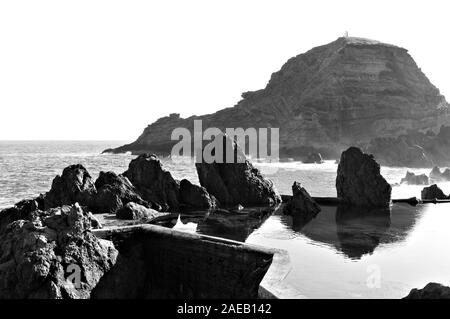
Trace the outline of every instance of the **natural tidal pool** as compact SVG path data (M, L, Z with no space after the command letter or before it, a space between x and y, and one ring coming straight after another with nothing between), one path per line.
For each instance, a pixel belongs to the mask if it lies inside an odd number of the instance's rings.
M413 288L421 288L430 281L450 285L450 204L430 204L413 207L406 204L394 204L389 211L367 211L355 209L322 206L322 211L313 219L307 222L283 215L280 208L271 212L264 208L251 209L255 213L250 217L245 214L227 215L198 212L183 216L177 224L177 214L166 225L184 230L237 240L259 245L283 249L289 252L292 268L285 281L307 297L314 298L402 298ZM134 157L128 154L116 155L101 155L101 150L123 144L123 142L0 142L0 208L7 207L24 198L31 198L50 189L52 179L68 165L80 163L85 166L95 180L101 170L122 173ZM294 181L301 182L312 196L336 196L335 183L337 166L332 160L320 165L292 162L255 164L275 185L281 194L291 194L291 186ZM392 198L420 197L421 186L397 185L408 170L429 175L430 169L411 169L403 167L381 167L381 173L393 187ZM164 157L163 163L176 179L186 178L195 183L199 183L193 163L173 162ZM437 183L446 194L450 194L450 183Z
M414 207L407 204L393 204L389 210L371 210L356 208L329 206L321 206L322 210L314 219L306 222L293 217L284 215L281 207L258 222L253 219L247 220L240 216L242 221L234 224L233 219L221 218L221 223L210 217L204 218L197 225L196 232L218 236L264 246L287 250L291 258L292 270L284 281L295 288L303 295L310 298L401 298L406 296L412 288L421 288L430 282L438 282L446 285L450 285L450 203L444 204L427 204ZM276 172L270 177L283 194L291 194L290 186L294 180L300 181L313 196L337 196L334 185L337 165L329 162L322 165L311 165L294 163L279 163ZM393 186L392 198L420 197L420 191L424 186L398 184L408 169L382 167L382 173ZM438 183L445 193L449 192L449 183ZM430 169L409 169L418 173L429 173Z
M449 227L450 223L450 203L436 205L430 204L414 207L407 204L394 204L389 210L370 210L358 208L327 206L321 206L322 210L314 219L308 221L282 214L282 206L271 212L261 208L247 209L256 212L258 217L249 217L244 214L226 216L219 214L195 214L185 215L175 224L176 229L221 237L288 251L291 261L291 270L284 282L294 287L303 295L310 298L401 298L406 296L412 288L422 287L431 281L450 285L450 254L448 250L450 239ZM175 220L165 226L172 227Z
M364 212L342 210L335 207L322 207L322 212L305 225L294 218L276 213L265 221L260 227L247 238L246 242L288 250L293 268L285 280L304 295L311 298L401 298L407 295L411 289L425 286L429 282L437 282L450 285L450 254L449 250L450 238L450 204L428 205L413 207L406 204L395 204L388 213Z

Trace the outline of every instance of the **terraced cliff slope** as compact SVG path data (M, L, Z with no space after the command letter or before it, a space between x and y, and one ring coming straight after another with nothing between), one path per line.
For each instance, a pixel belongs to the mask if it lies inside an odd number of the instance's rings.
M144 152L169 153L174 142L171 138L172 130L177 127L193 128L193 119L203 119L203 127L217 127L221 129L228 127L269 127L280 127L280 154L284 157L304 156L313 151L319 151L327 158L337 158L341 151L351 145L366 146L373 138L386 137L395 137L413 132L438 131L441 125L449 123L449 105L439 91L427 78L404 48L362 38L339 38L335 41L313 49L288 60L278 72L273 73L265 89L241 94L243 99L234 107L224 109L212 114L191 117L184 119L177 114L162 118L147 127L139 138L133 143L108 151L140 153Z

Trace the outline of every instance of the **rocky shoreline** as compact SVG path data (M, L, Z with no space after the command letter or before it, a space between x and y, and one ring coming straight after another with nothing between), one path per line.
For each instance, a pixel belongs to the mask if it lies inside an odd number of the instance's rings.
M105 275L112 280L111 271L123 254L112 242L95 236L93 232L108 224L107 228L156 223L162 225L183 213L187 215L202 211L209 211L205 222L221 223L237 231L235 240L242 241L269 216L274 209L283 205L283 213L293 216L303 226L320 213L321 207L297 181L292 187L293 196L280 196L270 180L266 179L245 156L236 144L232 143L232 152L246 159L241 163L196 163L200 184L196 185L187 180L175 180L155 155L143 154L133 159L125 173L101 172L95 181L82 165L71 165L64 169L61 175L55 176L50 191L30 200L24 200L11 207L0 212L0 298L43 298L47 299L64 298L76 299L93 297L91 292L100 293L95 288ZM338 166L336 182L338 198L325 200L333 205L339 204L345 211L354 207L388 208L391 202L391 187L380 174L380 166L371 155L365 154L359 148L352 147L342 153ZM80 272L81 283L75 286L67 280L67 269L71 267ZM442 199L439 191L435 188L423 190L422 199ZM442 177L443 173L437 168L432 171L434 178ZM255 206L266 207L258 210L246 209Z
M58 298L83 299L91 297L91 293L102 277L110 271L121 255L112 242L97 238L91 231L102 228L101 219L106 215L116 219L116 224L123 225L120 220L143 224L157 220L174 213L187 212L194 210L210 210L212 214L225 216L240 213L243 204L247 205L274 206L282 201L270 181L266 180L250 162L231 164L210 164L198 165L197 170L206 177L202 183L218 196L222 204L202 186L196 185L187 180L176 181L170 173L163 168L159 159L153 155L144 154L131 161L127 171L118 175L113 172L101 172L95 181L84 167L78 164L69 166L63 170L62 174L55 177L48 192L30 200L24 200L0 212L0 298L12 298L16 299L35 298L53 299ZM80 274L81 282L77 287L66 280L66 272L72 266ZM268 213L260 212L252 213L251 218L258 220ZM221 188L213 188L219 184Z

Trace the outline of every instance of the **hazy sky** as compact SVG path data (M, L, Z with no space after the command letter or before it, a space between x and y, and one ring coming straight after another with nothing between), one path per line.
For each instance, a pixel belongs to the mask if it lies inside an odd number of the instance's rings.
M315 46L330 42L341 36L348 30L350 35L371 38L405 47L432 82L450 99L450 86L449 1L341 1L250 1L246 0L232 1L197 0L163 1L79 1L25 1L0 1L0 139L105 139L134 140L149 123L172 112L185 116L204 114L235 105L242 92L264 88L272 72L278 71L286 60Z

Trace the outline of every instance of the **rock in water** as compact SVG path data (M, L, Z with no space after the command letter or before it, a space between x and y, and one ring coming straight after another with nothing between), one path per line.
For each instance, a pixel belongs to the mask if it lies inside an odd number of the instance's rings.
M405 177L401 179L401 183L404 183L412 185L428 185L429 183L429 178L424 174L419 175L415 175L414 173L407 171L406 175Z
M62 175L54 178L50 191L45 194L44 199L44 203L45 209L66 205L70 205L77 202L83 206L88 206L91 204L92 200L96 193L96 189L93 181L89 173L82 165L78 164L79 165L72 165L64 169Z
M155 155L143 154L130 162L128 170L123 175L129 179L144 200L153 205L142 205L162 211L177 211L181 208L200 209L214 208L217 204L215 198L208 193L204 188L192 184L185 179L182 186L178 180L173 178L170 172L163 169L161 161Z
M127 178L121 175L118 175L113 172L100 172L99 176L95 183L97 189L97 193L95 197L94 203L92 203L91 208L95 213L115 213L125 205L131 202L150 208L156 209L161 208L157 205L154 205L142 199L135 188Z
M241 128L268 127L280 128L280 157L293 157L305 154L305 149L314 149L326 158L339 156L342 150L352 145L366 145L373 139L379 137L395 138L410 131L433 129L437 131L443 125L449 123L450 116L449 105L439 91L427 78L417 65L406 49L372 40L350 37L342 37L328 44L317 47L289 59L278 72L273 73L270 80L264 89L242 94L243 99L234 107L227 108L212 114L182 118L177 113L164 117L149 125L135 142L109 151L114 152L152 152L170 154L172 147L176 142L171 140L171 134L174 129L181 127L189 129L193 133L193 120L203 120L203 127L216 127L223 131L228 127ZM394 165L398 161L403 162L403 152L407 152L408 162L423 161L419 155L423 152L413 145L420 145L428 154L450 161L450 140L443 131L442 138L437 137L429 149L426 144L406 143L405 148L393 149L400 156L390 155ZM433 147L445 142L448 151ZM378 154L370 151L379 160Z
M223 158L220 164L217 160L207 164L204 159L201 163L196 163L196 167L200 183L205 189L217 199L221 205L231 206L240 204L246 206L262 206L273 205L281 202L281 198L278 194L272 182L262 176L258 169L253 166L246 158L239 146L225 134L220 134L214 138L223 140ZM226 156L232 152L234 159L234 163L227 163Z
M305 219L310 219L316 216L321 210L320 206L315 202L306 190L306 189L302 187L300 183L296 182L292 185L293 198L290 201L286 206L283 213L290 215L296 215L305 217Z
M164 213L160 213L157 211L135 203L131 202L129 202L124 206L118 210L117 209L116 216L117 218L127 220L151 219L152 219L159 216L165 215Z
M380 173L380 166L374 159L372 155L363 153L359 148L351 147L342 153L338 167L336 183L337 193L338 197L342 199L345 203L358 206L379 207L386 207L390 206L391 187Z
M432 185L424 188L421 192L421 199L424 200L429 200L440 199L438 200L446 199L448 198L439 187L435 184Z
M179 183L172 177L171 173L163 169L161 162L155 155L143 154L130 162L128 170L123 175L129 179L142 196L143 199L150 202L154 202L160 205L163 211L174 210L178 210L180 204Z
M104 274L115 264L118 253L111 242L99 239L90 231L92 222L88 213L77 204L65 209L43 212L33 221L19 220L12 222L0 236L0 298L26 299L31 298L47 299L62 298L85 299L90 297L91 290L95 287Z
M412 289L408 295L403 299L450 299L450 287L445 286L437 283L429 283L422 289Z
M205 209L214 208L218 206L218 204L214 196L209 194L205 188L197 185L192 184L189 180L183 179L180 183L180 192L181 202L189 207L201 208Z

